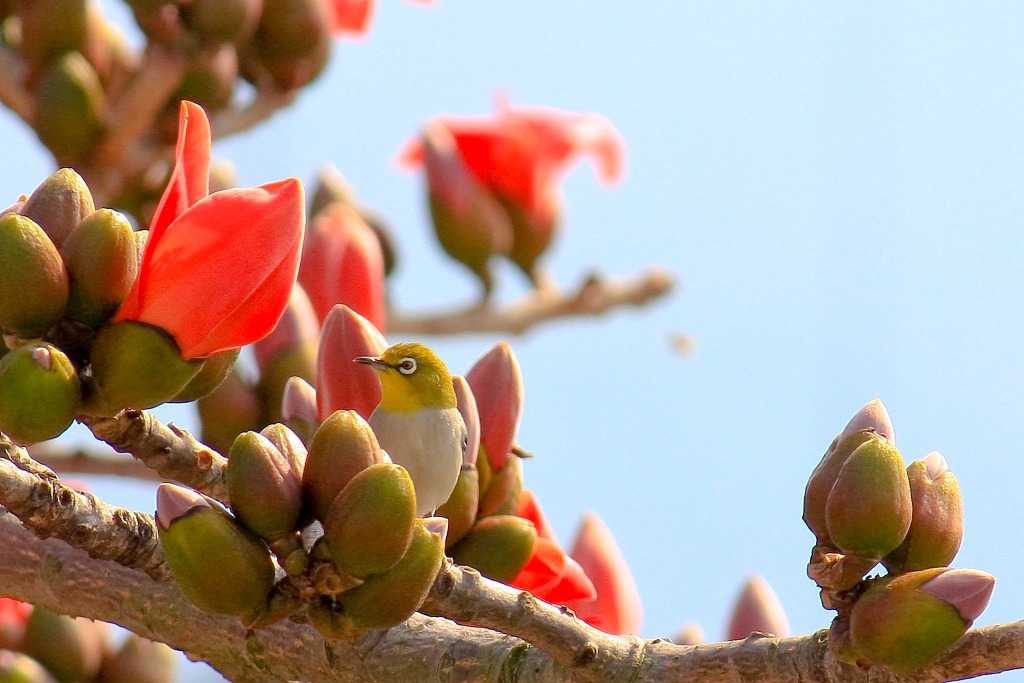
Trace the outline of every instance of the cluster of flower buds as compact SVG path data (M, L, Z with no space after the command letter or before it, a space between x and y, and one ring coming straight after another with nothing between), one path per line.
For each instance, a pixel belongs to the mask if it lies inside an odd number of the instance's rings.
M6 598L0 598L0 680L21 683L54 683L58 681L75 681L83 683L171 683L176 680L177 658L173 650L166 645L131 634L119 645L113 645L109 624L78 618L73 618Z
M61 434L77 415L112 414L123 408L148 408L165 402L194 400L215 388L231 368L239 348L270 333L282 313L297 273L304 227L303 192L299 181L290 179L257 187L208 193L210 133L204 110L187 101L180 108L179 135L174 170L149 230L134 231L126 216L109 209L96 209L90 189L74 170L63 168L0 214L0 324L6 352L0 362L0 429L20 443L35 443Z
M862 408L830 446L808 481L804 499L804 521L816 537L807 573L820 586L823 607L839 612L830 631L830 646L837 656L850 662L884 664L906 670L920 667L958 640L987 605L995 579L985 572L949 568L960 546L962 535L962 502L958 482L941 454L934 452L906 467L897 447L888 411L877 399ZM863 578L880 563L888 570L886 576Z
M366 421L354 411L336 411L318 426L307 449L296 434L280 423L240 434L231 447L226 475L230 510L194 491L165 483L158 491L157 522L168 563L187 597L204 610L233 615L252 626L267 624L305 607L310 622L330 637L341 637L369 629L386 629L407 619L420 607L442 564L447 523L442 519L416 519L415 492L408 472L388 459Z
M621 137L608 120L598 114L581 114L545 108L512 108L501 102L496 117L443 117L427 123L420 137L406 145L399 157L407 167L425 167L428 196L435 231L443 250L470 270L481 282L485 301L495 286L490 268L491 256L504 256L511 260L539 287L544 284L537 262L552 244L560 222L562 210L559 181L569 166L583 153L593 156L602 182L607 185L617 182L623 172L625 148Z

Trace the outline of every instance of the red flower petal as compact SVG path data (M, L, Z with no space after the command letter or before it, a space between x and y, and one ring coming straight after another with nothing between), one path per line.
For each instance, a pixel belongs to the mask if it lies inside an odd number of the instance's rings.
M130 317L122 308L116 319L133 319L159 326L174 336L186 360L251 343L269 333L275 326L289 298L297 270L304 226L303 191L299 180L289 179L255 188L232 189L210 195L191 206L167 228L157 241L151 235L139 280L146 278L146 288L140 289L138 316Z
M642 613L641 601L635 582L611 532L596 514L591 513L585 516L570 554L594 583L596 595L593 599L573 601L566 605L586 622L608 633L617 635L638 633L641 627Z
M523 489L520 493L516 515L530 521L534 524L539 537L547 539L558 543L554 533L540 507L533 492L527 489Z
M496 344L476 362L465 376L476 398L481 430L481 444L486 452L493 471L497 472L504 468L509 456L522 416L524 388L520 367L507 342L502 341Z
M345 304L366 318L380 330L384 329L386 318L384 291L384 266L380 243L373 231L352 208L338 203L320 212L311 226L309 238L305 246L298 278L322 322L337 303Z
M388 346L387 341L371 323L348 307L340 304L333 308L324 321L321 332L317 362L317 405L320 418L324 420L337 410L355 410L364 420L368 418L381 399L381 385L376 373L371 367L353 362L354 358L361 356L379 356Z
M330 16L330 26L332 34L339 35L350 35L354 37L364 36L368 31L375 7L374 0L329 0L327 4Z
M208 119L202 107L184 99L179 106L179 123L174 165L167 185L151 221L149 239L150 245L158 242L169 225L190 206L209 194L209 171L211 156L211 132ZM120 309L116 320L138 320L140 299L147 284L147 278L143 275L148 272L147 262L152 258L152 251L147 248L143 258L140 273Z
M535 543L533 554L522 571L509 585L528 591L538 598L548 602L560 604L570 600L590 598L596 594L593 584L576 562L567 556L557 544L547 539L538 537Z

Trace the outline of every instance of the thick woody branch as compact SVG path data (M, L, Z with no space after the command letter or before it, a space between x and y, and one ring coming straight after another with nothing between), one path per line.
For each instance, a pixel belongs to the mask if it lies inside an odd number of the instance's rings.
M155 578L166 578L169 574L163 560L156 529L151 516L106 504L91 494L78 492L63 485L52 471L32 459L26 450L13 443L0 432L0 504L23 521L23 525L41 538L58 538L98 559L109 560L128 567L140 569Z
M44 442L30 447L28 452L37 461L62 475L73 474L100 475L112 476L160 482L164 479L137 460L126 458L122 455L109 450L103 450L88 448L73 448L53 442Z
M224 457L202 444L188 432L173 425L164 425L149 412L128 409L112 417L80 417L81 421L92 431L95 436L120 452L129 453L164 478L179 482L223 502L228 500L224 472L227 462Z
M597 274L589 274L575 291L561 291L554 289L537 290L507 307L487 306L423 316L408 316L395 312L389 313L388 332L439 335L475 332L493 332L519 334L542 322L563 318L600 315L618 307L644 305L667 294L675 285L674 277L665 270L655 269L628 280L611 280Z

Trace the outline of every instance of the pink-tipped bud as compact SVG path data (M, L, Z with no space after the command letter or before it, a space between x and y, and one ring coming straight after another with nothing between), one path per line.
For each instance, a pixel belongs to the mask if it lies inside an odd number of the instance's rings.
M572 601L567 606L589 624L613 635L636 634L640 632L642 617L642 605L638 589L627 564L610 530L595 513L588 513L583 519L570 555L593 582L597 595L591 600Z
M767 633L779 637L786 637L790 635L789 625L783 607L777 596L765 579L755 573L746 580L735 602L727 630L726 640L740 640L755 632Z
M370 367L352 361L359 356L378 356L388 347L388 343L372 323L345 305L338 305L333 308L324 321L321 333L317 363L317 404L320 417L324 420L336 410L354 410L366 420L381 400L381 386L376 372Z
M906 537L901 545L882 561L891 571L900 572L945 566L952 562L961 544L963 532L963 517L961 491L957 480L941 453L933 452L923 459L910 464L907 469L913 509L911 525Z
M475 396L479 415L481 434L481 447L489 459L493 471L497 473L504 467L509 457L522 415L524 390L520 367L508 343L503 341L498 343L479 359L465 376Z
M921 585L919 590L934 595L955 608L962 619L970 625L986 609L995 585L995 577L983 571L968 569L949 569Z
M701 626L695 622L691 622L683 625L672 637L671 641L678 645L699 645L707 642L705 633Z
M281 411L282 419L290 428L296 432L304 443L309 443L320 423L319 415L317 411L317 398L316 391L308 382L298 377L292 377L286 382L282 399Z
M839 443L852 433L866 429L873 429L875 433L887 439L890 443L895 444L895 432L888 412L881 400L876 398L865 405L853 416L839 437Z
M467 443L463 459L464 466L475 467L477 460L480 443L480 420L475 398L469 385L465 378L460 375L454 375L452 378L457 400L457 406L467 428Z
M171 484L165 483L158 486L156 497L157 505L155 517L159 526L167 530L172 522L194 509L201 507L211 507L208 499L194 490Z
M383 329L385 322L384 269L383 257L379 241L370 227L351 207L335 203L319 213L311 225L298 276L321 320L325 319L332 307L339 303L347 305L368 319L379 329Z

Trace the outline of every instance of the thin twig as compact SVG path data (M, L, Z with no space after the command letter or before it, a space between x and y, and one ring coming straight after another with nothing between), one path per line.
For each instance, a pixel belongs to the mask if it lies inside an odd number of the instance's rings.
M612 280L596 274L589 275L575 291L539 290L504 308L488 306L422 316L406 316L395 312L389 313L388 330L392 332L414 334L444 335L475 332L494 332L520 334L541 322L562 318L602 314L618 307L643 305L667 294L675 285L675 278L666 270L654 269L628 280Z
M218 140L247 131L268 119L279 110L292 104L296 99L297 91L284 91L274 86L269 82L260 86L252 100L242 107L228 107L213 114L211 118L211 129L213 137Z

